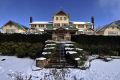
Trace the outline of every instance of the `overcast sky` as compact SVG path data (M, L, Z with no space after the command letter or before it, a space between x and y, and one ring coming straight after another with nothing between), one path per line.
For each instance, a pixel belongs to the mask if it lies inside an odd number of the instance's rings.
M102 26L116 20L119 20L120 18L120 0L0 0L0 26L4 25L7 21L12 20L19 23L29 27L29 17L32 16L34 21L50 21L52 20L52 16L57 12L62 9L70 15L70 20L73 21L90 21L91 16L94 16L95 20L95 27Z

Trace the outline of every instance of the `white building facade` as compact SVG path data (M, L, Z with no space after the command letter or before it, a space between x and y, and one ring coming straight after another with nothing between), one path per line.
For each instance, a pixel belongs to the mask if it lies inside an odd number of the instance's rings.
M46 28L56 27L56 28L68 26L66 27L70 26L68 27L72 26L78 29L79 30L75 33L80 34L88 34L86 33L93 34L94 32L94 19L92 16L91 21L92 22L81 22L77 21L79 22L74 21L70 21L70 16L63 11L60 11L58 12L53 16L52 21L43 21L45 22L41 21L37 21L37 22L32 20L32 17L30 17L30 32L33 33L43 33Z

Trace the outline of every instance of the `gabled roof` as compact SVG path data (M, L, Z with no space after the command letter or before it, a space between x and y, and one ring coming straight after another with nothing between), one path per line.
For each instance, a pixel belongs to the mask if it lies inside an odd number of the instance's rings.
M62 11L57 12L56 15L67 15L64 11L60 10Z
M112 26L119 28L120 30L120 20L112 22L109 24L108 24L97 30L96 31L96 32L103 31L107 28L110 27L114 27Z
M9 24L13 24L14 25L20 29L24 29L27 30L28 28L27 27L16 22L9 20L11 21L8 21L4 26L3 24L2 28L5 26Z

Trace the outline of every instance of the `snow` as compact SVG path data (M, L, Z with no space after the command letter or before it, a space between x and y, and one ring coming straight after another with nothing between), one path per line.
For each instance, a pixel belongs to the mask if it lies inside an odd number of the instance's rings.
M75 49L81 51L84 50L80 48L77 48Z
M80 58L75 58L76 61L80 60Z
M56 47L46 47L48 48L44 48L44 50L53 49Z
M39 31L44 31L44 29L39 29Z
M67 53L72 54L76 54L78 52L74 51L66 51L66 54L69 54Z
M53 28L53 30L56 30L58 28Z
M47 58L41 57L39 58L35 59L37 60L45 60Z
M73 22L73 24L86 24L91 22Z
M74 44L64 44L64 46L69 47L70 46L74 46Z
M56 43L60 43L69 44L73 44L75 42L69 41L56 41Z
M90 68L86 70L74 69L69 68L62 70L63 69L58 69L56 70L52 68L53 69L46 69L42 68L44 69L37 68L33 70L32 67L33 66L35 66L35 61L31 59L27 58L18 58L10 56L0 56L0 76L0 80L15 80L15 76L12 76L13 79L12 79L7 75L11 73L12 74L17 74L17 72L21 72L21 75L24 76L28 76L32 75L32 80L65 80L63 79L68 80L120 80L120 59L113 59L113 60L109 62L105 62L101 60L97 59L92 61L91 64ZM1 61L3 59L7 59L3 61ZM39 70L37 72L37 69L41 69ZM87 62L86 64L88 64Z
M83 31L85 30L81 30L81 29L80 27L78 31Z
M43 55L47 54L51 54L51 52L42 52Z
M56 42L52 40L48 40L44 42L48 43L46 42L50 43L48 42L52 43L50 42Z
M49 44L44 45L46 46L55 46L57 44L51 44L53 43Z
M65 28L68 30L69 30L69 28Z
M111 58L106 58L106 60L111 61L113 59Z
M74 48L65 47L65 50L74 50Z
M89 56L88 59L90 61L95 59L99 57L99 55L91 55L93 56Z
M29 24L52 24L52 23L44 21L40 21L38 22L33 22Z
M0 56L0 76L0 80L10 80L7 74L17 72L15 71L21 72L26 74L27 70L28 72L30 68L34 61L28 58L24 58L22 59L14 57L2 56ZM3 59L7 59L5 61L1 61Z

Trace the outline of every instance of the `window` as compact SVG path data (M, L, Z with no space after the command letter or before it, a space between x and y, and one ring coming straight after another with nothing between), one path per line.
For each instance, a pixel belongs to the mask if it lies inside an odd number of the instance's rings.
M44 27L44 25L41 25L41 27Z
M84 28L84 25L78 25L78 28Z
M31 27L34 27L34 25L31 25Z
M14 29L6 29L6 32L9 33L15 33L16 30Z
M30 28L34 30L36 29L34 28Z
M58 17L56 17L56 20L58 20Z
M67 24L63 24L63 26L67 26Z
M90 25L85 25L87 29L88 28L92 28L93 26L89 24Z
M42 24L40 25L38 26L40 27L44 27L44 25Z
M76 27L78 25L72 25Z
M11 29L11 32L14 33L15 31L15 29Z
M62 20L62 17L60 17L60 20Z
M55 24L55 26L60 26L60 24Z
M112 29L114 29L114 26L112 26Z
M36 25L33 25L33 27L36 27Z
M12 27L12 24L8 25L11 27Z
M78 31L78 34L83 34L83 31Z
M108 35L118 35L118 32L114 31L108 31Z
M65 20L68 18L64 17L64 21Z

